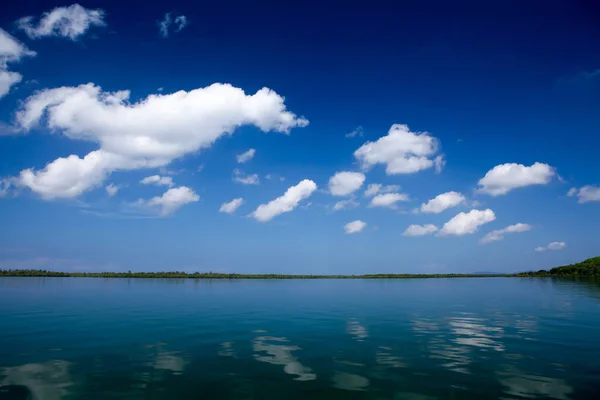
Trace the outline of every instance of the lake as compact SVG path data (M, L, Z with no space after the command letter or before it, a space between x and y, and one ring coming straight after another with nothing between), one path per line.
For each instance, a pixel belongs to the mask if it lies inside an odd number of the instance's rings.
M63 278L0 278L0 383L4 385L25 385L36 399L380 399L600 399L600 281L539 278L470 278L371 280L211 280ZM18 399L18 388L12 387L0 395L0 399Z

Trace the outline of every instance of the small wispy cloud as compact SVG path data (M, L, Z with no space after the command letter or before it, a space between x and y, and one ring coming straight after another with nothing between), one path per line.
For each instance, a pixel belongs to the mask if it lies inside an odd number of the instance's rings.
M549 250L561 250L565 248L567 246L565 242L552 242L545 246L540 246L533 249L537 252L541 252Z
M236 156L236 159L238 163L244 163L249 161L254 158L256 151L253 147L245 152L240 154Z
M364 130L362 126L358 126L352 131L344 135L347 138L362 137L364 134Z
M174 27L174 32L179 32L185 28L189 23L188 18L184 15L179 15L173 18L173 12L169 12L164 15L163 20L157 21L160 33L163 38L168 38L172 27Z
M260 184L260 180L257 174L246 174L242 171L236 168L233 172L233 181L239 183L249 185L256 185Z

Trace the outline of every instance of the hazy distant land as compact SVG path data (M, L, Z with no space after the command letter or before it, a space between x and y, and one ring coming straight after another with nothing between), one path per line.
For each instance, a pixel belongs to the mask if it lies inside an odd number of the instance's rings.
M461 278L470 277L474 278L481 277L565 277L576 276L581 277L600 276L600 256L571 265L556 267L549 270L530 271L510 274L492 273L448 274L374 274L352 275L296 275L274 274L242 274L232 273L200 272L188 273L179 271L165 272L136 272L132 271L124 272L60 272L44 270L0 270L0 276L13 277L86 277L109 278L180 278L203 279L390 279L413 278Z

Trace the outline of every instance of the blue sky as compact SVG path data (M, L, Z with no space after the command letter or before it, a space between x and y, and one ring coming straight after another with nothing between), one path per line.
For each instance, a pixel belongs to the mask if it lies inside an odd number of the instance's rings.
M597 255L600 214L600 169L596 166L600 121L600 7L567 1L443 2L370 2L367 6L349 3L213 2L105 2L73 4L39 1L2 7L0 45L0 268L43 268L61 270L162 270L305 273L324 273L517 271L553 267Z

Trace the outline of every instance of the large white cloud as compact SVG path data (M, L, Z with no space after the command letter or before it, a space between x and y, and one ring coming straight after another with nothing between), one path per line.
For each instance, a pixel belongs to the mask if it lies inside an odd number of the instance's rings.
M531 225L526 224L522 223L518 223L513 225L508 226L502 229L492 231L485 235L480 241L481 244L485 244L497 241L503 240L506 233L513 233L524 232L528 231L532 229Z
M190 203L199 201L199 196L191 189L185 186L175 188L171 188L160 196L157 196L147 201L139 201L138 204L145 204L151 207L159 207L161 216L166 216L174 212L184 205Z
M481 225L488 223L496 219L495 213L491 209L481 210L473 209L467 213L461 212L444 224L438 235L441 236L460 236L475 233Z
M403 232L403 236L422 236L435 233L438 229L435 225L431 224L420 225L412 224Z
M5 31L0 28L0 98L7 94L10 90L12 86L18 83L22 80L22 75L16 72L8 71L8 63L13 62L19 62L23 57L30 56L35 56L36 54Z
M460 193L453 191L440 194L426 203L421 204L420 211L424 213L440 213L445 210L449 208L457 206L465 202L466 198Z
M343 171L337 172L329 179L329 189L332 195L337 196L345 196L350 194L354 192L360 188L363 184L365 180L365 175L358 172Z
M368 168L376 164L385 164L387 175L398 174L409 174L433 167L435 163L433 158L439 151L439 140L426 132L418 133L410 131L407 125L400 124L396 124L392 126L387 135L380 138L374 142L367 142L355 151L354 155L364 168ZM442 158L437 161L439 170L441 170Z
M408 201L410 200L408 195L401 193L386 193L384 194L379 194L372 198L370 205L370 207L379 207L396 208L397 203L401 201Z
M568 195L570 197L576 196L580 204L591 202L600 201L600 186L591 185L587 185L580 188L573 188L569 190Z
M240 125L254 125L266 132L273 130L288 134L291 128L307 126L308 121L286 110L284 99L272 90L264 88L252 95L246 95L243 90L227 84L216 84L187 92L181 91L170 94L151 95L135 103L129 103L130 91L104 92L97 85L91 83L75 87L64 87L40 91L26 100L22 109L16 114L16 122L26 132L42 122L50 129L60 132L68 138L96 142L101 147L83 158L73 155L53 161L40 171L31 169L21 172L19 179L22 184L45 197L74 197L100 184L113 171L166 166L174 159L210 146L220 137L232 134Z
M367 225L368 224L363 221L359 220L355 220L346 224L344 227L345 233L350 234L357 233L363 230Z
M534 250L538 252L542 252L548 250L561 250L565 248L567 246L565 242L552 242L547 245L548 246L544 246L536 247Z
M256 151L253 147L245 152L236 156L236 159L238 163L244 163L251 160L255 155Z
M235 212L244 202L243 198L235 198L229 202L225 203L222 204L219 211L220 212L231 214Z
M174 184L172 177L166 176L154 175L143 178L140 182L141 184L150 185L148 184L161 185L172 187Z
M59 36L74 40L85 33L91 26L105 26L104 18L105 14L103 10L99 9L88 9L77 4L66 7L57 7L50 11L43 14L36 26L34 22L34 16L23 17L17 21L18 27L24 31L30 38L35 39L48 36Z
M494 196L504 195L514 189L534 185L540 185L549 183L556 174L555 169L547 164L537 162L530 166L526 166L521 164L512 163L500 164L489 170L486 174L478 183L480 187L478 191Z
M294 210L299 204L303 200L311 196L312 193L317 189L317 185L312 180L304 179L296 185L289 188L287 190L282 196L275 199L266 204L261 205L250 215L259 221L266 222L283 213L290 212Z

